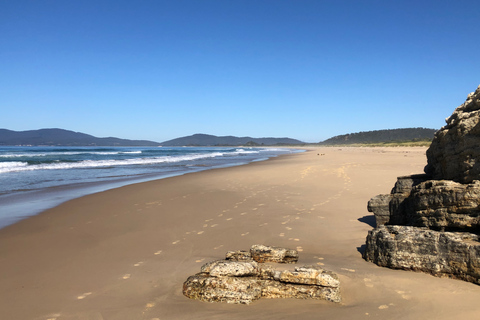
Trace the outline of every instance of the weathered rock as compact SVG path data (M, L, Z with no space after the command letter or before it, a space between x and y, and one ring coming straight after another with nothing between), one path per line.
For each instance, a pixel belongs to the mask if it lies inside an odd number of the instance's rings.
M427 151L428 164L425 168L425 172L437 180L452 180L463 183L469 183L475 180L480 180L480 150L479 146L480 136L480 85L475 92L469 94L466 100L463 104L456 108L452 115L446 119L446 125L437 131L430 147Z
M466 229L475 228L480 226L480 181L476 181L471 184L461 184L453 181L441 180L439 181L428 181L416 186L412 192L410 202L410 208L411 212L407 212L408 216L407 225L418 226L423 226L438 229L438 228L457 229Z
M286 270L277 270L271 264L258 263L252 260L245 260L248 256L245 251L229 251L226 256L229 260L218 260L210 262L201 267L201 272L188 278L183 287L183 294L190 298L210 302L222 302L248 304L261 297L270 298L286 298L319 299L335 302L341 302L339 278L334 273L315 266L296 267L294 271ZM296 251L284 248L254 245L251 251L257 253L260 260L273 259L280 263L291 262L294 258L299 259Z
M465 103L458 107L447 120L447 124L436 133L433 141L427 152L428 163L425 169L426 175L418 175L398 178L396 185L388 195L379 195L371 199L368 204L368 210L374 213L377 223L377 228L369 232L364 258L381 266L427 272L437 276L447 276L480 284L480 246L478 233L480 226L480 85L475 92L470 94Z
M395 225L404 225L424 227L428 227L436 229L460 229L480 227L480 180L470 184L461 184L453 181L445 180L429 180L420 183L413 186L410 192L396 193L385 195L379 195L372 198L368 204L368 210L374 213L376 220L378 226L386 224Z
M243 277L213 277L208 275L208 273L199 273L189 277L183 285L183 294L189 298L209 302L223 302L241 304L248 304L260 298L262 294L262 285L260 281L255 278Z
M440 232L423 228L404 226L382 226L368 232L366 250L363 256L366 260L381 266L392 268L419 271L442 277L450 277L480 284L480 247L479 236L471 233L461 232Z
M428 176L424 174L413 175L398 177L394 187L389 194L383 194L373 197L368 203L367 208L369 212L373 212L375 216L377 226L388 224L397 224L401 225L407 223L406 217L409 211L409 202L404 200L410 197L413 188L428 179Z
M298 251L296 250L278 247L267 246L263 245L253 245L250 250L251 255L253 260L262 263L268 262L283 263L296 263L298 260Z
M258 264L254 261L237 261L221 260L217 260L206 264L201 268L201 273L208 273L214 277L220 277L225 276L234 277L253 276L258 274Z
M341 302L341 298L340 291L338 287L331 287L313 286L285 283L276 281L266 280L263 287L262 292L262 297L271 299L272 298L286 298L309 299L314 299L325 300L333 302Z
M413 174L415 175L410 175L398 177L393 189L391 190L391 194L402 194L406 196L408 196L411 192L413 188L421 183L426 181L430 179L431 177L426 174Z
M278 280L282 282L297 284L304 284L321 286L326 287L331 287L335 288L339 287L340 283L338 277L333 272L326 271L321 268L314 266L306 266L302 267L296 267L294 271L286 270L280 273Z
M251 261L252 259L252 255L251 257L250 251L240 250L236 251L228 251L226 254L226 260L241 261Z

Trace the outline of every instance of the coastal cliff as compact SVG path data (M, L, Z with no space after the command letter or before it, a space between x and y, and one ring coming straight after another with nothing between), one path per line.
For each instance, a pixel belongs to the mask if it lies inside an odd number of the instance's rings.
M384 267L425 272L440 277L450 277L480 284L480 245L478 233L480 226L480 85L475 91L469 94L465 102L457 108L446 121L446 125L436 132L431 145L427 151L427 163L424 174L399 177L390 194L375 195L368 203L368 210L374 213L376 221L376 228L368 232L363 258Z

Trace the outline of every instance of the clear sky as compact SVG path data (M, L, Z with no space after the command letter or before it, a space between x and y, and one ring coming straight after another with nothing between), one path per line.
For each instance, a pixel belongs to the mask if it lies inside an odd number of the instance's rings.
M322 141L335 135L371 130L416 127L440 128L448 117L480 83L479 2L472 0L431 1L307 0L112 0L76 1L54 0L0 0L0 127L16 131L46 128L60 128L88 133L99 137L112 136L123 138L162 141L196 133L261 137L290 137L309 142Z

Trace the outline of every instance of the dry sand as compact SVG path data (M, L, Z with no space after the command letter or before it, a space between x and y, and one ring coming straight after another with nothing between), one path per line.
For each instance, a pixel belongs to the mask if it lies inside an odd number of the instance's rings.
M422 172L426 163L425 148L320 148L305 153L285 156L239 167L219 169L123 187L76 199L16 224L0 230L0 319L18 320L149 319L330 319L473 319L479 316L480 286L456 280L436 278L425 274L381 268L362 260L360 251L374 218L366 209L367 201L376 194L389 192L398 176ZM295 248L300 251L300 264L318 264L337 273L341 280L343 303L337 304L324 301L285 299L257 301L248 306L194 301L182 296L182 285L188 276L198 272L206 261L222 258L227 250L248 249L253 243Z

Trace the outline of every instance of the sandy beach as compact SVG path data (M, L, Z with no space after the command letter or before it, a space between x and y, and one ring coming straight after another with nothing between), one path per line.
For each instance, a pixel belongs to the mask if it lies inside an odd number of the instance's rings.
M35 216L0 230L0 319L19 320L54 320L219 319L454 319L474 319L479 312L480 287L463 281L436 278L426 274L386 269L364 261L360 254L367 232L374 226L374 217L366 209L368 200L377 194L390 192L398 176L424 172L426 148L321 148L237 167L217 169L131 185L75 199ZM254 244L281 246L299 250L299 265L319 265L338 274L341 282L343 302L339 304L324 301L287 299L270 300L262 299L249 305L237 305L194 301L182 296L182 285L188 276L198 273L203 263L224 257L226 251L248 249Z

